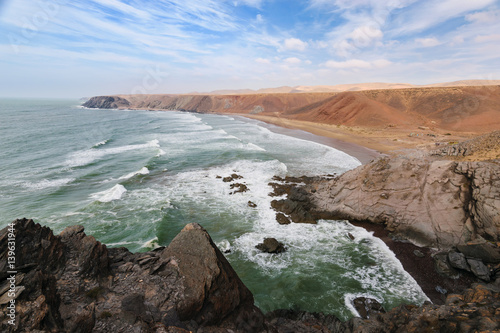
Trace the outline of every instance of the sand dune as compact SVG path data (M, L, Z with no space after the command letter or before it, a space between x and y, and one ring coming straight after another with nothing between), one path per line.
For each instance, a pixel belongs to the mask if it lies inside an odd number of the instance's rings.
M459 81L447 82L425 85L415 85L407 83L388 83L380 82L360 83L350 84L328 85L306 86L302 85L293 87L286 86L274 88L267 88L256 90L249 89L231 90L219 90L206 93L196 93L194 94L211 95L230 95L276 93L301 93L324 92L362 91L367 90L394 89L415 88L438 87L480 86L500 85L500 80L461 80Z

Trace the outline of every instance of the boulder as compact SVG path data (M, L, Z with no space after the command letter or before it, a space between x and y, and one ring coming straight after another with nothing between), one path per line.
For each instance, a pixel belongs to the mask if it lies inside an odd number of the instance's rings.
M471 258L467 258L467 263L469 264L471 272L476 276L481 279L487 282L491 280L490 276L490 272L487 266L479 259Z
M457 252L452 252L448 253L448 260L450 264L452 267L470 272L470 267L468 263L464 254Z
M176 307L180 319L184 321L194 319L199 325L211 325L220 324L226 317L231 316L235 318L239 316L241 312L249 312L257 315L261 315L260 311L253 304L253 294L246 288L223 255L215 245L206 231L199 224L191 223L186 226L172 241L170 245L162 252L161 256L174 258L179 268L179 272L183 278L184 291Z
M277 213L276 215L276 219L278 223L282 225L286 225L291 223L290 219L288 217L282 213Z
M489 243L483 241L481 242L470 242L466 244L461 244L457 245L457 249L467 257L478 258L488 263L500 263L500 249L497 247L495 247Z
M434 259L435 269L440 275L454 279L460 278L459 277L459 273L452 267L448 261L448 257L446 253L439 253L433 256Z
M385 311L381 304L375 299L362 297L358 297L353 300L353 305L356 310L361 318L367 319L376 314L385 313Z
M274 238L265 238L263 242L257 245L256 244L256 248L266 253L281 253L286 251L284 244L278 241Z

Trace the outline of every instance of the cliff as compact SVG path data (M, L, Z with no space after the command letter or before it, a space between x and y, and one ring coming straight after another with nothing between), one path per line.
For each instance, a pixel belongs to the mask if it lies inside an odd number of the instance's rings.
M100 96L92 98L82 105L91 108L122 108L164 110L176 110L205 113L234 114L258 114L325 124L379 128L383 128L389 125L401 128L415 128L419 126L464 132L486 133L500 128L500 86L490 86L417 88L373 90L320 93L283 93L224 95L132 95Z
M465 162L428 158L411 158L403 156L379 159L342 175L337 179L320 183L312 197L315 214L325 218L358 220L384 224L387 229L400 237L410 240L419 245L444 249L448 249L456 245L480 239L496 242L500 241L500 161Z

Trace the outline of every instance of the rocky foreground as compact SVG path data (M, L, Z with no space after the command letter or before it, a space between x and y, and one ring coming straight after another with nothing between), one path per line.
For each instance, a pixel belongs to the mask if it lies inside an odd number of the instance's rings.
M149 252L132 254L125 248L109 248L85 234L82 226L68 227L56 237L50 229L25 219L15 221L0 232L0 305L2 309L0 319L2 332L246 332L360 332L433 331L459 332L494 331L500 329L500 285L496 284L475 284L461 295L449 295L445 305L439 306L427 303L422 307L404 305L385 313L366 307L365 315L372 319L355 318L344 323L332 316L288 310L278 310L264 315L253 303L253 297L204 229L196 223L187 225L169 245ZM15 251L14 267L10 266L11 251ZM15 249L7 240L15 235Z

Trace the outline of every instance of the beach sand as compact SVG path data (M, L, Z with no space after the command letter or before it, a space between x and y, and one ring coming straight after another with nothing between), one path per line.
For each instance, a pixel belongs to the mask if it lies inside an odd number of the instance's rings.
M343 151L357 158L364 164L377 157L384 155L394 155L407 153L411 150L429 150L440 146L458 142L472 138L478 135L477 133L467 132L451 132L434 128L419 128L418 126L396 127L387 126L383 128L371 127L350 127L339 125L333 125L288 119L276 116L256 115L245 114L241 116L271 124L287 129L293 129L303 131L319 137L323 137L323 139L315 139L311 141L322 140L322 143L326 144ZM289 136L294 134L285 133Z

